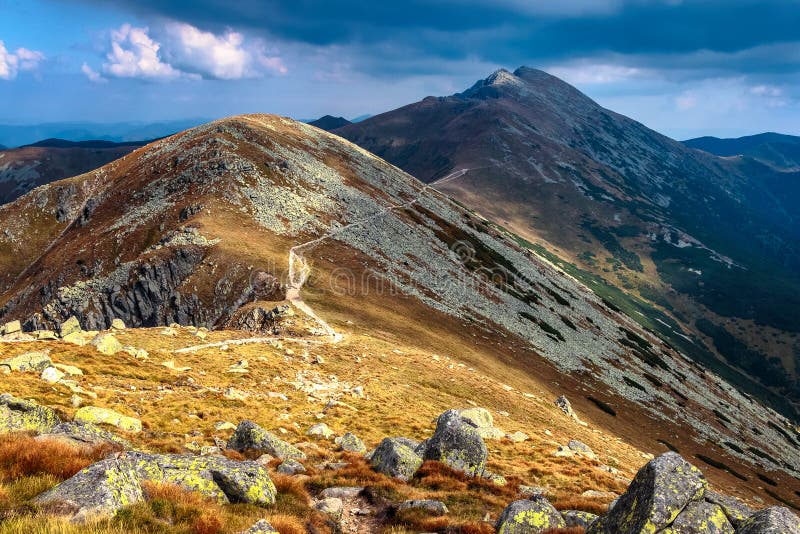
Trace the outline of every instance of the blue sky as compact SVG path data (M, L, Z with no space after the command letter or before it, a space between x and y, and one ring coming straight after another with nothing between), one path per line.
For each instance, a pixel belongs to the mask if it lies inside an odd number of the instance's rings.
M676 138L704 135L734 136L767 131L800 134L800 0L438 0L432 1L296 0L119 0L113 3L99 0L0 0L0 123L30 123L57 121L156 121L263 111L308 119L328 113L350 117L389 110L427 96L457 93L497 68L539 67L567 80L604 105Z

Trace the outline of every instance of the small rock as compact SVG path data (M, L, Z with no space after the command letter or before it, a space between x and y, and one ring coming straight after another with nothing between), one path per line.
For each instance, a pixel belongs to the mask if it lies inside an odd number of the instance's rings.
M506 435L506 438L513 442L517 443L526 441L530 438L528 435L520 431L516 431L516 432Z
M800 534L800 521L797 516L787 508L774 506L757 512L743 522L740 527L736 529L736 534Z
M22 331L21 324L19 320L15 320L9 322L4 325L0 333L4 335L20 333Z
M567 510L560 512L564 520L567 528L574 527L588 528L597 518L599 516L588 512L576 510Z
M340 450L357 453L363 453L366 451L366 447L361 439L353 433L347 432L343 436L335 438L335 443L340 446Z
M350 499L355 498L365 489L362 487L349 487L341 486L339 487L335 487L325 488L320 494L320 498L327 498Z
M283 461L277 468L277 471L282 474L293 475L306 472L305 467L299 462L292 459Z
M266 519L261 519L245 531L242 531L238 534L271 534L279 532L275 530Z
M227 444L227 448L241 452L247 450L262 451L272 455L282 460L291 459L295 459L300 460L305 459L305 454L294 446L280 439L273 434L265 430L253 422L245 420L238 425L234 433Z
M70 398L70 402L71 406L75 408L79 408L83 403L83 399L78 395L77 394L73 394Z
M558 397L555 401L556 406L558 406L561 410L563 412L567 415L575 419L578 419L569 401L564 395Z
M309 429L306 433L306 435L320 438L329 439L334 435L334 432L329 428L327 424L323 423L318 423L309 428Z
M111 323L111 329L114 330L118 331L125 330L126 326L123 320L118 318L114 318Z
M215 430L219 432L220 431L235 430L236 426L233 424L229 422L225 421L220 421L215 424Z
M342 500L338 498L328 498L319 500L314 503L314 508L318 511L330 517L336 522L341 520L344 507Z
M411 509L423 511L430 515L437 516L446 515L449 511L447 507L443 502L436 500L426 500L406 500L398 505L398 510L407 510Z
M41 373L41 379L51 384L59 382L65 375L64 373L55 367L48 367Z
M99 334L92 339L91 345L95 346L98 351L99 352L106 355L112 355L123 350L123 346L116 338L113 334L107 333Z
M70 365L55 363L54 362L53 366L67 375L74 376L81 376L84 374L82 370L77 367Z
M582 442L577 440L571 440L566 446L575 453L582 456L586 457L590 459L597 459L596 454L592 450L592 449Z
M233 400L242 401L246 400L249 396L249 394L243 391L230 387L229 387L224 390L223 397L228 400Z

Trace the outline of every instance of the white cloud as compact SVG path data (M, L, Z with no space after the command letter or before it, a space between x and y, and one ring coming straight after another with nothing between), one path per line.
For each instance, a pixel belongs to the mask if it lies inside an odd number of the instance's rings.
M638 68L621 65L606 64L581 63L572 65L556 66L546 69L550 74L563 79L572 84L584 85L593 84L608 84L623 81L640 76L643 71Z
M235 79L261 77L265 71L277 74L284 74L287 70L280 58L266 53L266 47L259 41L245 42L245 38L241 33L229 31L221 35L206 32L188 24L173 22L166 26L167 38L165 42L168 49L167 55L172 64L187 72L191 72L206 78L225 79Z
M103 65L103 70L108 74L115 77L128 78L170 79L180 76L180 72L161 60L159 53L161 45L149 37L149 28L139 28L133 27L129 24L125 24L117 30L111 31L111 50L107 55L108 62Z
M81 68L81 70L87 77L91 82L103 82L108 81L102 75L93 69L86 63L84 62Z
M42 52L30 50L25 48L18 48L13 54L6 49L4 42L0 39L0 79L10 80L16 78L19 71L32 71L37 69L39 65L46 58Z
M111 32L111 42L102 71L107 77L164 80L180 78L204 78L229 80L260 77L267 73L285 74L287 70L281 58L268 52L264 43L259 40L246 40L243 34L231 31L219 35L201 30L189 24L178 22L170 22L152 32L146 27L139 28L126 24ZM89 65L85 63L80 70L92 81L102 81L104 77Z

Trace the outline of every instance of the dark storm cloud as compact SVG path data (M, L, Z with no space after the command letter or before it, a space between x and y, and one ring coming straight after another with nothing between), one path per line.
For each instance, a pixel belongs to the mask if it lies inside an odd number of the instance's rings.
M734 0L637 1L609 0L567 0L562 11L550 0L540 2L467 0L407 1L320 0L262 1L181 0L166 2L158 0L124 0L117 5L126 5L132 11L182 20L204 28L234 27L288 41L319 45L358 45L377 48L374 52L390 54L399 50L404 54L412 51L422 59L428 57L452 59L474 56L486 61L511 64L524 60L555 61L574 57L607 54L670 56L705 51L732 53L760 46L800 41L800 2L793 0L740 1ZM767 64L780 63L781 57L767 57Z

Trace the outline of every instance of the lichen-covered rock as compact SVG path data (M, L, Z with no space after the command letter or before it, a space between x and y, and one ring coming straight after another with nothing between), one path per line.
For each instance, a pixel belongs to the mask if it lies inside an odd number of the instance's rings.
M373 453L370 461L375 470L384 474L407 481L412 477L423 463L423 459L411 448L396 438L384 438Z
M106 355L112 355L124 350L123 346L113 334L107 333L99 334L92 339L91 345L95 346L98 351L99 352Z
M110 516L123 507L139 502L144 497L140 479L133 461L125 456L109 458L87 467L72 477L35 498L33 502L44 506L53 505L59 514L69 516L73 522L82 523L97 517Z
M717 493L711 490L707 490L704 496L706 501L717 505L723 510L728 520L734 528L738 528L740 524L752 515L755 511L740 500L735 498Z
M609 512L594 522L587 530L587 534L616 534L622 532L633 534L655 532L668 527L689 503L701 500L707 487L707 481L701 472L674 452L669 452L652 460L640 469L628 489Z
M596 520L598 516L589 512L577 510L566 510L560 512L565 522L565 526L568 528L573 527L578 527L587 528Z
M733 534L734 530L721 507L717 505L704 500L689 503L670 526L662 531L665 534L695 534L699 533L708 534Z
M352 486L339 486L326 488L320 493L320 498L330 498L349 499L356 498L364 489L364 487Z
M337 523L342 519L344 507L343 501L338 498L326 498L316 501L314 504L314 508L318 511L330 517L330 519Z
M560 513L544 497L536 496L528 500L520 500L512 502L501 514L496 524L498 534L537 534L550 529L563 528L567 525Z
M16 372L40 372L52 366L52 362L48 354L43 352L30 352L5 359L0 362L0 368L7 367L9 371Z
M75 316L71 316L60 325L60 335L63 339L72 334L79 333L82 331L81 326L78 320Z
M423 511L430 515L437 516L445 515L450 512L447 507L443 502L436 500L422 499L424 500L406 500L398 505L398 510L410 510L410 509Z
M323 423L317 423L310 427L306 434L306 435L325 439L330 439L335 433L329 428L327 424Z
M485 469L488 452L485 444L476 426L469 419L465 419L455 410L449 410L438 416L436 429L432 437L426 443L423 459L439 461L454 469L462 471L473 476L481 476Z
M774 506L757 512L743 522L736 530L736 534L800 534L800 519L787 508Z
M353 433L347 432L343 436L335 438L335 443L344 451L356 453L363 453L366 451L366 447L361 439Z
M113 410L91 406L85 406L78 409L74 416L74 421L96 424L107 424L128 432L137 433L142 431L142 424L140 420L136 418L123 415Z
M55 411L50 408L39 405L33 402L17 398L3 393L0 397L0 433L19 431L35 431L41 433L48 432L61 422Z
M466 420L471 421L478 431L482 438L487 439L502 439L506 434L501 430L494 427L494 422L492 414L486 408L476 407L458 410L459 415Z
M284 461L277 467L277 471L282 474L293 475L306 472L305 467L301 463L293 459L289 459Z
M0 335L4 335L13 334L21 332L21 324L19 320L15 320L4 324L2 328L0 328Z
M554 401L556 406L560 408L562 412L571 417L577 419L577 417L571 406L571 404L567 398L563 394Z
M237 462L223 457L206 457L191 455L151 454L136 452L118 454L90 466L35 499L38 504L59 504L59 510L72 517L73 521L84 521L90 517L111 515L124 506L136 503L143 498L142 482L170 483L191 491L196 491L221 503L244 503L264 506L275 503L276 490L265 468L257 463L250 461Z
M268 534L277 533L277 532L266 519L261 519L254 524L246 530L240 532L239 534Z
M111 323L111 329L114 330L120 331L121 330L125 330L126 326L123 320L119 318L114 318Z
M118 446L122 448L130 448L130 443L106 430L90 423L72 421L74 422L63 422L57 425L47 432L39 435L36 439L49 440L59 440L75 446L94 446L106 443Z
M227 448L239 451L252 450L264 452L282 460L291 459L301 460L305 458L305 454L294 446L282 440L251 421L245 420L240 423L227 443Z

